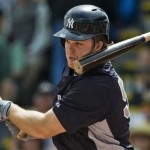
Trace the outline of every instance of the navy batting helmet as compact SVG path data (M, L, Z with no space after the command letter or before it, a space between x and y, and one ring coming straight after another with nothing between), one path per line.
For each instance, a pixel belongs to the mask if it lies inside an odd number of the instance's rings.
M74 40L84 40L89 39L93 37L101 34L106 36L107 43L109 40L109 19L105 11L98 7L93 5L80 5L72 8L68 11L64 17L64 26L61 30L54 34L54 36L59 37L63 39Z

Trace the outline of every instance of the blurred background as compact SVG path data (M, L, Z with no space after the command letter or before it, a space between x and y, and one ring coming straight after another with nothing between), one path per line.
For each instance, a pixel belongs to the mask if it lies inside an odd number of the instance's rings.
M66 62L64 50L60 44L60 40L52 36L55 32L61 29L63 25L63 18L66 12L73 6L81 4L93 4L98 6L105 10L109 17L110 21L110 40L116 43L121 41L150 31L150 0L81 0L55 0L0 0L0 96L4 99L10 99L24 108L33 109L43 112L45 112L52 107L53 97L53 92L56 85L60 79L62 70ZM130 125L131 131L131 142L136 150L150 150L150 42L143 45L112 61L119 75L123 78L130 106L131 114L131 121ZM43 140L34 140L27 142L22 142L13 138L5 127L4 123L0 122L0 150L55 150L51 139Z

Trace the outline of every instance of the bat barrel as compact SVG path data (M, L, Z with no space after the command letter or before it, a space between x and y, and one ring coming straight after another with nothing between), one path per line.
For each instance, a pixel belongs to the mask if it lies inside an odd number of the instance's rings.
M102 64L119 56L123 54L140 45L150 40L150 31L149 33L143 34L143 35L128 39L129 40L125 40L108 47L107 49L99 51L99 52L94 53L82 58L81 59L74 62L74 70L80 75L81 75L85 72L96 67L101 64Z

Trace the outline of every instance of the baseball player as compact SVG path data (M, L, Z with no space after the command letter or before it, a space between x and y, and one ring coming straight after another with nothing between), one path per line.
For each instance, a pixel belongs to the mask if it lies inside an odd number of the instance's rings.
M2 121L7 121L7 125L12 134L23 140L37 138L48 138L52 137L54 143L58 150L132 150L133 148L129 141L129 126L130 116L127 96L124 89L123 82L114 69L110 61L91 70L80 76L77 75L73 67L73 62L87 55L101 50L109 45L109 20L107 14L99 7L91 5L80 5L70 9L66 14L64 18L64 27L58 32L53 35L61 39L62 46L64 46L67 60L67 64L63 72L62 78L56 89L56 96L53 108L45 113L42 113L35 111L26 110L9 101L0 100L0 115ZM24 132L26 136L23 137L18 134L19 129Z

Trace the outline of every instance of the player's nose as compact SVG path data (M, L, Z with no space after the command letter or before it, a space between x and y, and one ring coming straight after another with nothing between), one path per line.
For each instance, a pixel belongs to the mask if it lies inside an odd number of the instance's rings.
M68 43L70 44L67 44L67 50L71 53L75 53L75 47L72 43Z

